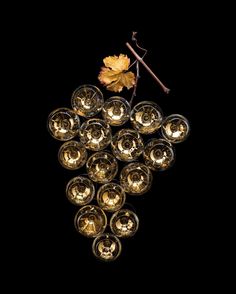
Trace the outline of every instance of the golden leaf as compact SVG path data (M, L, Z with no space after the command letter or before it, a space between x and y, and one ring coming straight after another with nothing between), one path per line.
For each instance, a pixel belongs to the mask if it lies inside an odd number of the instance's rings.
M106 67L102 67L100 72L98 78L101 83L106 86L108 91L109 90L115 92L121 92L124 86L128 89L132 88L135 84L135 76L133 72L127 72L128 68L129 68L130 60L126 55L120 53L119 57L115 55L116 56L110 56L103 59L103 61Z
M130 63L130 59L125 55L124 54L120 54L119 57L115 55L116 56L110 56L103 59L103 61L106 67L108 67L115 71L119 71L121 72L128 69Z

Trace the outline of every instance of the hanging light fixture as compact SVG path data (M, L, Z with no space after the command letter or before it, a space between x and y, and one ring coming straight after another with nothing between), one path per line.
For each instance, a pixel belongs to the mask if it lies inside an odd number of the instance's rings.
M164 86L143 60L146 50L137 45L137 41L134 34L133 39L138 47L145 51L143 57L139 56L129 43L125 44L136 58L136 76L128 70L130 61L128 57L122 54L104 59L104 66L99 75L99 80L109 90L115 92L121 92L123 87L134 88L130 101L120 96L112 96L104 100L102 91L96 86L88 84L79 86L73 93L71 99L71 108L59 108L49 114L48 121L48 130L52 137L60 141L67 141L59 147L58 157L60 164L68 170L76 170L85 166L87 174L74 177L68 183L66 187L66 196L71 203L81 207L77 212L74 219L74 224L77 231L85 237L95 238L92 245L92 252L98 258L105 261L113 261L120 255L122 247L120 238L132 237L137 231L139 226L139 219L136 213L126 208L126 199L132 195L143 195L151 188L153 177L152 172L166 170L173 165L175 158L175 150L172 144L183 142L188 137L190 129L188 120L183 115L175 114L165 117L159 105L153 101L143 101L132 107L133 99L136 95L137 84L139 75L139 64L143 65L151 75L160 85L166 94L170 90ZM123 128L116 131L115 128L125 125L129 120L132 127ZM151 134L155 137L146 142L145 136ZM126 164L118 174L120 161ZM101 112L102 118L94 117ZM80 127L80 117L84 119Z

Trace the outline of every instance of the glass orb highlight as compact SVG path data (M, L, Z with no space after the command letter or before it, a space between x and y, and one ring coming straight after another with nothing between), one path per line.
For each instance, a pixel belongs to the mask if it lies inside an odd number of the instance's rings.
M95 182L102 183L107 183L113 180L117 173L118 169L118 164L114 156L107 152L100 151L90 156L86 164L86 167L89 178Z
M189 122L188 121L184 116L177 114L172 114L164 119L161 130L162 132L162 136L168 141L172 143L178 143L182 142L188 137L190 130Z
M54 138L61 141L66 141L70 140L76 136L79 132L80 125L80 121L79 117L73 110L66 108L58 108L50 113L48 118L48 122L47 123L49 132L53 138Z
M75 227L78 232L87 237L95 237L103 233L107 225L107 219L105 214L103 210L100 208L94 205L86 205L81 208L77 213L74 220Z
M91 202L95 194L95 188L93 182L89 179L85 177L81 176L77 176L79 177L75 177L69 181L66 187L66 195L68 199L72 204L81 206L87 204Z
M132 161L137 159L142 153L144 149L144 146L143 141L139 133L136 131L132 129L122 129L116 133L112 139L111 148L112 146L112 151L116 158L122 161Z
M175 157L175 155L173 147L169 142L163 139L152 139L145 147L145 149L143 155L145 163L151 170L157 171L161 171L165 170L169 168L173 165Z
M101 260L106 261L113 261L120 255L122 248L121 242L120 241L115 235L106 233L108 234L103 234L99 236L93 241L92 250L94 255Z
M145 164L137 162L133 163L131 163L125 166L122 170L120 174L120 183L121 185L128 194L135 195L141 195L147 192L151 186L152 182L152 174L150 170Z
M124 189L119 185L115 183L107 183L100 187L97 194L97 201L99 205L102 209L107 211L112 212L119 210L124 204L126 199L126 195Z
M113 96L115 97L111 97L105 101L105 102L102 109L102 115L105 121L109 124L113 126L118 126L122 125L128 121L130 113L130 106L127 100L122 97L118 96Z
M132 110L130 119L133 126L139 133L144 134L151 134L157 131L161 126L163 115L161 108L155 103L151 101L145 101L138 103Z
M104 101L102 92L96 86L90 85L82 85L79 87L73 92L71 100L72 108L81 116L86 117L90 117L94 116L100 112L102 108Z
M71 141L64 143L60 148L58 154L58 159L60 163L64 168L72 170L78 169L82 167L85 163L87 159L87 151L82 143L75 141Z
M139 220L137 216L133 211L126 209L122 209L122 210L115 212L111 218L110 223L110 227L112 231L116 236L125 238L126 237L130 237L134 235L137 231L139 226Z
M82 124L79 134L80 132L80 139L81 141L87 149L94 151L98 151L103 149L107 147L110 143L112 138L111 129L109 125L103 120L99 119L90 119L85 122Z

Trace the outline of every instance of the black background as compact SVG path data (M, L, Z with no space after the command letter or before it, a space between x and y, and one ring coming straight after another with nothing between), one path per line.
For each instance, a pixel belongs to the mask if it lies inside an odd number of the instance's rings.
M123 279L131 283L144 284L152 278L144 279L156 272L158 279L170 280L183 284L185 279L196 282L201 275L196 269L204 263L204 269L209 265L207 259L203 260L203 256L206 249L204 223L204 198L202 194L202 157L201 148L203 111L202 107L203 81L199 78L198 70L201 66L201 58L202 44L198 24L200 16L188 10L187 14L178 7L178 11L173 7L162 7L158 10L149 6L140 7L129 10L123 5L111 6L107 5L106 10L101 9L93 16L90 12L92 8L88 7L70 11L41 9L39 15L30 14L22 29L22 34L18 35L21 40L25 39L27 45L22 48L22 66L27 59L27 69L29 76L25 84L32 110L29 117L33 114L32 125L35 130L32 136L31 148L32 154L27 162L28 174L26 186L26 195L24 199L24 239L19 233L18 242L22 248L22 256L26 261L27 273L32 273L41 268L39 276L34 276L40 285L55 279L55 285L64 282L73 286L88 280L92 281L97 277L104 283L110 280L122 285ZM74 216L78 208L69 203L65 195L65 186L72 177L78 175L80 171L69 171L62 168L58 162L57 155L61 142L54 140L47 131L47 118L50 112L59 107L70 107L71 94L80 84L94 84L102 90L106 99L112 95L101 86L97 78L104 57L121 53L126 54L134 61L133 57L125 45L127 41L131 42L132 31L136 31L139 44L148 50L145 61L159 77L171 90L169 95L164 94L158 85L140 64L140 78L134 103L144 100L152 100L158 103L165 115L176 113L186 116L190 122L191 130L190 136L185 142L176 145L176 162L170 170L153 174L154 178L151 190L143 196L137 197L128 196L128 201L134 208L140 220L140 229L132 239L122 240L123 249L121 256L114 263L104 263L96 259L91 252L92 240L79 235L74 228L73 223ZM130 97L132 90L120 93L126 98Z

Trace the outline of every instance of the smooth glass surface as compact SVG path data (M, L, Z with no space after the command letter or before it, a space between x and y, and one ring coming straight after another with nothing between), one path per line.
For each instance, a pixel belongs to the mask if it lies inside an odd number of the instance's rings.
M117 173L118 169L118 164L114 156L107 152L100 151L90 156L86 164L87 173L91 180L95 182L102 183L107 183L113 180L115 177Z
M130 112L130 106L127 100L122 97L118 96L113 96L115 97L111 97L105 101L105 102L102 109L102 115L105 121L109 124L113 126L119 126L124 124L125 123L129 120Z
M151 101L143 101L134 106L134 107L131 112L131 116L130 118L132 125L139 133L144 134L151 134L157 131L161 126L163 115L161 108L155 103Z
M145 147L145 149L143 155L145 163L149 168L155 171L161 171L165 170L169 168L173 165L175 158L175 154L174 149L171 143L163 139L151 139Z
M66 141L70 140L79 134L80 122L79 116L72 110L67 108L58 108L49 114L47 123L49 132L53 138L54 138L61 141Z
M133 211L126 209L121 209L121 210L114 213L111 218L110 223L110 227L112 231L116 236L125 238L126 237L130 237L134 235L137 231L139 226L139 220L137 216Z
M112 146L112 151L116 158L122 161L132 161L137 159L142 153L144 149L144 146L143 141L139 133L136 131L132 129L122 129L115 134L112 139L111 148Z
M125 166L122 170L120 174L120 183L121 185L128 194L135 195L141 195L147 192L151 186L152 182L152 174L150 170L147 166L142 163L138 162L134 162L136 163L131 163Z
M92 250L94 255L101 260L106 261L113 261L120 255L122 248L121 242L120 241L116 236L112 234L107 233L99 236L93 241Z
M87 204L91 202L95 194L95 188L93 182L89 179L85 177L81 176L76 176L78 177L75 177L69 181L66 187L66 195L68 199L72 204L81 206Z
M68 141L63 144L60 148L58 154L58 159L61 165L65 168L72 170L78 169L82 167L85 163L87 159L87 151L83 144L79 142L75 141Z
M124 189L119 185L115 183L108 183L103 185L99 188L99 189L97 193L97 201L100 207L104 210L112 212L119 210L124 204L126 199L126 195Z
M93 118L95 119L90 119L84 122L81 127L79 134L80 134L80 139L81 141L87 149L94 151L98 151L103 149L107 147L110 143L112 138L111 129L109 125L103 120Z
M99 88L93 85L85 84L87 85L82 85L75 90L72 95L71 101L72 107L80 116L87 117L92 117L99 113L101 110L104 102L103 95Z
M168 141L172 143L180 143L184 141L188 136L190 131L190 128L188 120L183 116L178 114L172 114L164 119L161 130L162 132L162 136Z
M95 237L103 233L107 225L107 218L103 210L97 206L93 205L86 205L81 208L77 213L74 220L75 227L78 232L87 237Z

